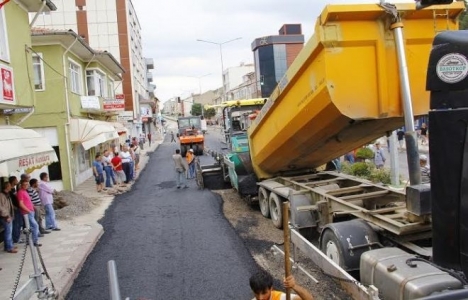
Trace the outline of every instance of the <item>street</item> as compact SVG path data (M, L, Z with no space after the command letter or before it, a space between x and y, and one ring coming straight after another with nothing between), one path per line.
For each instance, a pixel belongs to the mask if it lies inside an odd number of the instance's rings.
M187 299L195 296L201 299L247 299L252 296L248 283L248 278L258 267L241 240L223 216L221 197L207 190L198 190L194 182L190 181L190 188L177 190L174 179L173 163L171 156L178 144L169 142L170 135L151 156L147 166L130 192L117 196L101 222L104 228L104 234L85 263L83 268L68 295L66 299L109 299L108 277L106 269L107 260L115 260L119 278L122 297L133 299Z

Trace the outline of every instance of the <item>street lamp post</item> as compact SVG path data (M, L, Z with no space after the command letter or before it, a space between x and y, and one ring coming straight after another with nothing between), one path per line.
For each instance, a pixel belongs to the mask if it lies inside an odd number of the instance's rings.
M225 88L223 72L224 72L223 58L222 51L222 45L238 40L242 38L243 37L239 37L234 39L233 39L219 43L219 42L208 41L208 40L197 39L197 41L202 42L214 44L219 46L220 54L221 65L222 85L222 89L221 102L223 102L225 94Z

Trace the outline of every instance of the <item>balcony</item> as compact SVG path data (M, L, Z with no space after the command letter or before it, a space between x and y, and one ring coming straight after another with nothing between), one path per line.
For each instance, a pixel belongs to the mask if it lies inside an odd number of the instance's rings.
M151 72L147 72L147 81L148 83L153 82L153 73Z
M123 97L118 96L114 98L106 98L98 96L80 96L80 102L81 106L80 109L81 113L85 113L99 115L117 115L120 111L124 111L125 107L125 101Z
M147 69L149 70L154 69L154 62L153 58L145 58L145 64Z

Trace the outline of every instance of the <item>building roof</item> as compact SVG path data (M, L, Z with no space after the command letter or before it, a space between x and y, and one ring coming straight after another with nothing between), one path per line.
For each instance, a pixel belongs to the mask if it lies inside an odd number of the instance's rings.
M35 27L31 29L32 46L38 46L51 45L59 43L67 48L86 62L90 62L95 61L100 63L112 72L116 79L120 80L121 78L119 74L125 72L124 68L110 52L105 51L95 50L89 46L84 39L72 30L57 30L45 28L39 28Z

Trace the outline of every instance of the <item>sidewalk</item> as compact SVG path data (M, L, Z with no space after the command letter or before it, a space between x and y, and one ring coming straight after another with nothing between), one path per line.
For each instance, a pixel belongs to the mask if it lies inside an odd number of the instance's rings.
M97 193L95 186L94 178L92 177L76 188L75 193L91 198L95 198L101 201L100 205L87 214L68 220L59 220L59 225L62 230L47 234L39 240L42 245L40 249L46 268L60 296L59 299L63 299L69 290L81 269L84 262L103 233L103 228L97 221L103 217L107 209L114 199L114 195ZM3 270L0 271L0 299L10 299L15 279L18 273L21 259L24 250L25 244L18 244L18 254L12 254L2 251L0 253L0 266ZM161 138L153 142L150 148L147 142L141 152L140 163L140 169L137 173L137 178L146 165L149 159L147 153L152 152L163 142L163 137L155 135L154 139ZM32 261L29 246L26 256L17 291L26 283L33 271ZM50 281L43 275L44 285L50 287ZM130 185L124 190L130 190L132 185ZM36 294L30 299L37 299Z

